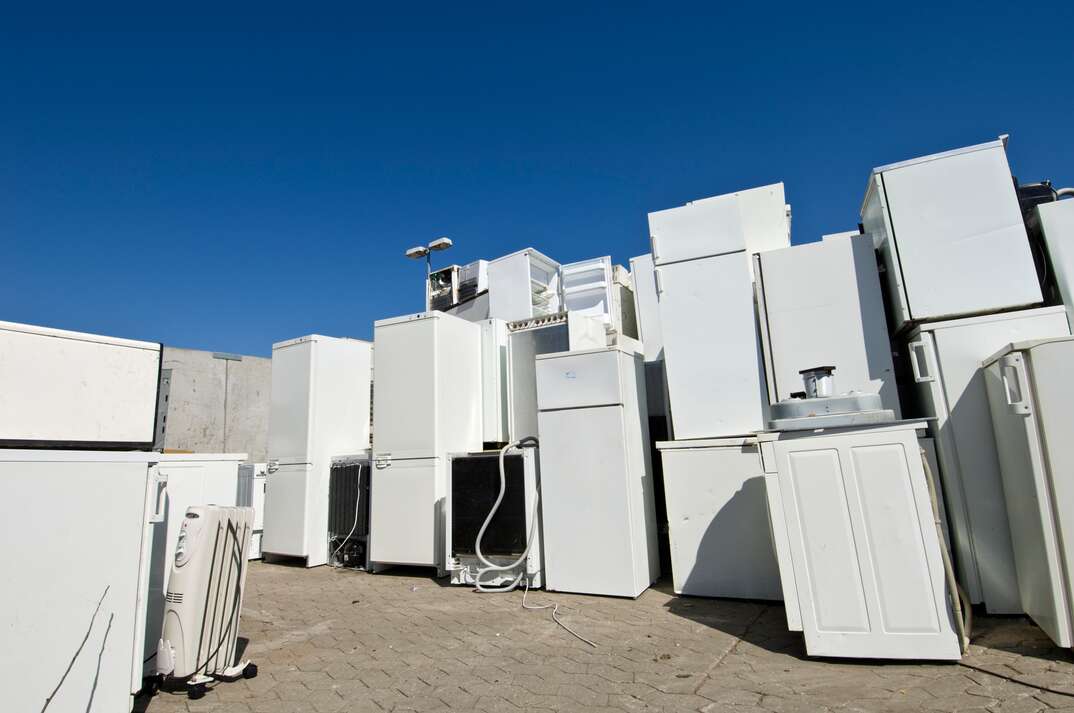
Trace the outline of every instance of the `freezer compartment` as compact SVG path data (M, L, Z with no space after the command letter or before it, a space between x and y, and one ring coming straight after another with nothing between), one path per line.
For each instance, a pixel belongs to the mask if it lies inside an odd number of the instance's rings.
M443 501L445 486L444 460L437 458L396 460L379 456L374 458L371 476L370 559L373 564L396 564L443 567L442 557L443 527Z
M545 410L611 405L624 403L622 363L624 356L618 349L602 349L604 350L577 351L537 356L536 369L538 409Z
M296 557L308 557L310 553L309 531L310 511L310 481L314 476L314 465L306 463L290 463L270 468L266 478L264 522L264 530L262 540L262 552L271 554Z
M757 444L745 440L737 444L703 446L703 442L658 443L662 460L671 552L673 585L676 593L697 596L776 600L783 599L779 571L768 523L763 469Z
M33 448L54 447L104 449L150 449L154 440L158 387L161 364L161 345L157 344L0 321L0 353L2 360L0 379L0 446Z

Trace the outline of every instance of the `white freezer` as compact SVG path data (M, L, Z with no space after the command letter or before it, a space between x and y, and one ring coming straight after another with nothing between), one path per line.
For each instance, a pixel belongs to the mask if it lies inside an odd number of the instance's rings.
M758 301L762 316L762 336L766 341L769 398L774 403L804 389L800 371L820 365L834 365L836 390L840 393L851 391L880 394L883 408L893 410L898 418L900 409L886 320L875 254L870 235L855 235L851 237L831 237L825 240L762 253L753 258L759 263L755 270Z
M924 324L908 334L906 348L916 400L913 417L936 419L929 422L940 464L940 477L950 519L952 542L960 582L973 603L984 603L990 614L1021 614L1004 497L983 376L980 371L980 362L1009 342L1070 334L1063 307L1049 307L987 316Z
M67 447L147 449L153 445L162 347L158 344L0 321L0 428L0 446L33 448L37 445L61 444Z
M774 540L784 548L779 563L791 630L801 628L809 656L868 658L959 660L961 653L947 592L943 561L916 434L923 422L898 422L874 428L836 429L760 434L762 453Z
M271 554L306 558L306 566L318 566L327 563L328 494L331 459L334 454L360 451L369 447L372 344L360 340L311 335L273 345L271 406L269 429L269 458L266 480L264 528L261 550Z
M442 555L444 507L446 488L445 459L433 457L401 460L391 459L374 460L370 483L370 561L376 564L396 564L445 568Z
M4 631L0 654L0 667L5 677L4 710L37 712L48 701L48 713L82 713L86 711L131 711L134 693L141 688L153 523L162 519L166 485L153 462L162 457L156 453L0 450L0 540L7 544L0 553L0 567L8 581L0 591L0 631Z
M860 214L865 232L872 234L884 263L891 311L897 328L910 322L950 318L1040 304L1042 297L1034 263L1002 139L996 141L875 168L870 175Z
M785 201L783 183L765 186L693 201L682 206L648 213L652 257L657 266L682 261L741 251L753 253L790 246L790 210Z
M1021 605L1025 611L1058 646L1074 647L1074 578L1070 575L1074 554L1074 450L1071 439L1074 428L1074 381L1071 377L1071 366L1074 362L1074 338L1068 337L1011 344L985 361L984 370L1004 488Z
M723 255L658 266L655 270L665 357L665 368L674 436L679 440L741 435L766 428L768 398L764 375L763 358L754 305L754 293L750 275L750 258L744 251Z
M542 521L546 590L632 597L640 595L659 576L653 484L645 400L642 356L613 347L540 356L536 359L541 483Z
M768 521L763 467L756 438L657 442L662 460L674 591L679 594L699 596L776 600L782 600L780 577Z

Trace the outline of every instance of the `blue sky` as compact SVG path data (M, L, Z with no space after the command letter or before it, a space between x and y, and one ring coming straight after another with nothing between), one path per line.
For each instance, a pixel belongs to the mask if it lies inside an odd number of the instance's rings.
M783 179L792 208L795 243L853 227L870 167L1009 134L1012 169L1018 178L1074 185L1074 80L1070 75L1072 11L1068 3L1037 7L830 5L679 6L668 3L618 6L409 4L399 9L351 3L334 5L183 5L183 12L89 6L33 16L0 15L0 318L221 351L268 355L272 342L312 332L370 338L373 320L421 310L423 266L403 258L404 249L446 234L457 243L437 264L497 256L530 245L563 262L607 254L620 262L647 251L646 213L706 196Z

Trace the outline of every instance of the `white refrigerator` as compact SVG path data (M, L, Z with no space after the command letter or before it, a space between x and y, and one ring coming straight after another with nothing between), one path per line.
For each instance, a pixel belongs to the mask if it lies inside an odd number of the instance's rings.
M1005 151L1006 140L999 140L874 168L870 176L860 212L863 230L872 235L883 263L889 306L897 329L913 322L974 315L1039 304L1042 299L1033 257Z
M0 450L0 538L6 545L0 552L0 567L7 581L0 591L0 666L6 682L3 709L13 711L40 711L46 704L50 713L83 713L87 711L130 711L142 681L153 529L164 517L166 481L156 464L161 454L138 452Z
M536 357L541 503L546 590L628 597L637 597L659 577L653 480L641 355L615 346L598 349L547 354Z
M1074 338L1066 337L1010 344L985 361L984 370L1007 507L1021 607L1059 647L1074 647L1074 580L1071 569L1074 564L1074 446L1070 441L1074 428L1074 381L1071 377L1071 366L1074 362Z
M748 434L766 427L768 398L754 299L751 253L789 246L790 220L781 183L697 201L680 207L648 214L672 425L676 439L708 438Z
M950 520L952 541L959 579L973 603L984 603L988 612L996 614L1022 614L999 466L983 376L980 369L981 362L1007 343L1070 334L1064 309L1058 306L922 324L908 334L904 352L909 362L914 402L911 417L927 418L939 460L940 478Z
M328 556L328 499L331 459L334 455L360 451L369 447L372 344L362 340L312 335L273 344L271 405L269 428L269 462L267 470L262 551L269 554L304 558L308 567L326 564Z
M370 485L370 560L374 569L393 564L436 567L440 574L446 573L444 557L445 499L447 492L448 453L481 451L483 432L482 405L482 326L441 312L429 312L378 321L374 328L376 386L374 393L373 466Z
M782 249L768 251L755 256L755 280L765 355L769 398L773 404L803 390L801 371L820 365L836 366L834 378L838 394L850 391L880 394L883 408L893 410L898 419L900 409L892 356L875 254L870 235L844 235Z

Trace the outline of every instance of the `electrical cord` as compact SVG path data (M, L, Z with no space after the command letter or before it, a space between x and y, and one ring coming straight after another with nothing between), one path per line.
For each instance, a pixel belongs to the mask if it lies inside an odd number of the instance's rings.
M330 563L331 562L348 541L355 531L358 523L359 515L362 502L361 494L359 493L356 503L354 522L350 531L342 540L339 545L329 558ZM361 475L362 463L357 463L358 473L359 484L361 481Z
M525 585L522 602L523 609L538 610L542 610L552 608L552 615L553 621L568 632L580 640L594 648L597 648L597 644L579 634L568 626L565 622L558 618L559 603L536 605L527 605L526 600L529 589L529 582L527 578Z

